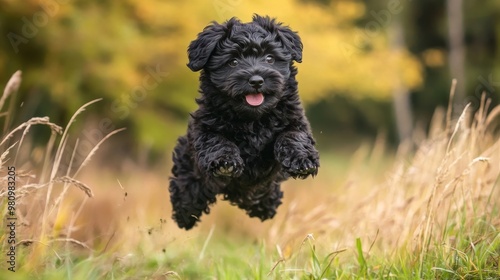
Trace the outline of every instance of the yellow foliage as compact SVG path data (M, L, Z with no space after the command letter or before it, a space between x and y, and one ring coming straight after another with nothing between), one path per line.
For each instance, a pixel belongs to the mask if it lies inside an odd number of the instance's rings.
M439 49L432 48L427 50L422 53L423 60L426 65L430 67L442 67L445 63L445 55L444 51Z

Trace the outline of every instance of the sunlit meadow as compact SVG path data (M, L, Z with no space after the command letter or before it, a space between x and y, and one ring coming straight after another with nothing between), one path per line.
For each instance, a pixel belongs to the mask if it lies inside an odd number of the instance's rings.
M400 145L396 151L387 150L383 135L373 143L367 143L351 154L336 152L322 153L322 165L318 176L313 179L289 181L284 184L285 201L275 219L263 223L248 217L240 210L220 200L209 215L202 216L200 226L190 231L179 230L170 218L171 212L167 186L171 163L148 169L132 162L123 162L121 169L93 163L99 152L121 135L119 129L108 134L81 159L65 164L63 159L76 159L80 132L71 126L92 109L93 101L81 106L68 124L55 124L47 117L34 118L16 127L6 127L2 136L0 161L2 186L0 193L3 224L1 229L2 261L0 279L498 279L500 275L500 227L499 202L500 146L499 133L500 107L490 108L489 100L483 97L479 111L467 106L458 119L452 119L451 108L438 108L428 131L416 130L411 141ZM9 214L8 169L11 165L16 168L15 207L15 272L9 271L8 257L10 232L7 227ZM4 106L16 93L22 76L19 72L14 75L5 88L0 104L3 119L11 118L19 104ZM33 126L44 126L52 135L42 147L33 145L28 136Z

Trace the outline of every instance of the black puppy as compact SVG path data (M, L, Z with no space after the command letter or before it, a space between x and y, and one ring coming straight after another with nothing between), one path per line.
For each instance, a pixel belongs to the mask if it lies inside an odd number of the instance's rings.
M174 164L169 188L173 207L173 218L181 228L190 229L196 224L203 212L209 213L209 205L215 202L217 194L222 194L224 199L246 211L249 216L265 220L274 217L283 195L279 184L290 176L303 179L318 172L319 156L297 92L296 69L293 65L293 61L301 62L302 44L297 34L274 19L255 15L251 23L242 23L235 17L222 24L214 23L206 27L188 47L189 67L193 71L202 70L200 77L200 89L201 97L196 100L200 108L191 114L187 135L179 138L173 154Z

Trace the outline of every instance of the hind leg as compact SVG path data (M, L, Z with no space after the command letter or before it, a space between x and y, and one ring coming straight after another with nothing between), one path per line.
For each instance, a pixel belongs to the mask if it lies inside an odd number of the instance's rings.
M209 205L213 204L216 200L216 194L207 189L202 186L201 182L188 175L189 176L182 176L171 178L169 190L170 190L170 197L173 209L173 219L175 220L179 227L188 230L192 228L199 220L203 212L208 214L210 210Z
M252 205L247 209L247 214L251 217L258 217L262 221L273 218L277 212L277 208L282 204L281 200L283 197L283 193L280 188L280 183L272 182L268 187L268 191L264 193L257 196L257 198L253 198L252 201L258 201L258 203Z
M170 198L173 208L173 218L180 228L188 230L192 228L198 221L203 212L209 214L209 205L215 202L217 193L209 187L204 185L201 177L196 172L192 158L189 152L187 140L185 137L180 137L174 151L173 159L174 165L172 169L173 177L170 178L170 184L169 188L170 194Z
M240 208L245 210L250 217L258 217L262 221L273 218L275 216L277 208L282 204L281 200L283 197L283 192L281 191L279 182L271 182L266 185L248 192L234 192L230 191L224 194L224 198L232 202L231 203L236 205Z

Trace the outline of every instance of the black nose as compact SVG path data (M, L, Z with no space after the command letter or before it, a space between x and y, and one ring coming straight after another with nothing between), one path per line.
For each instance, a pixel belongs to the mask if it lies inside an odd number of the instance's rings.
M258 75L254 75L249 79L249 83L252 87L256 88L260 88L263 84L264 83L264 79L260 76Z

